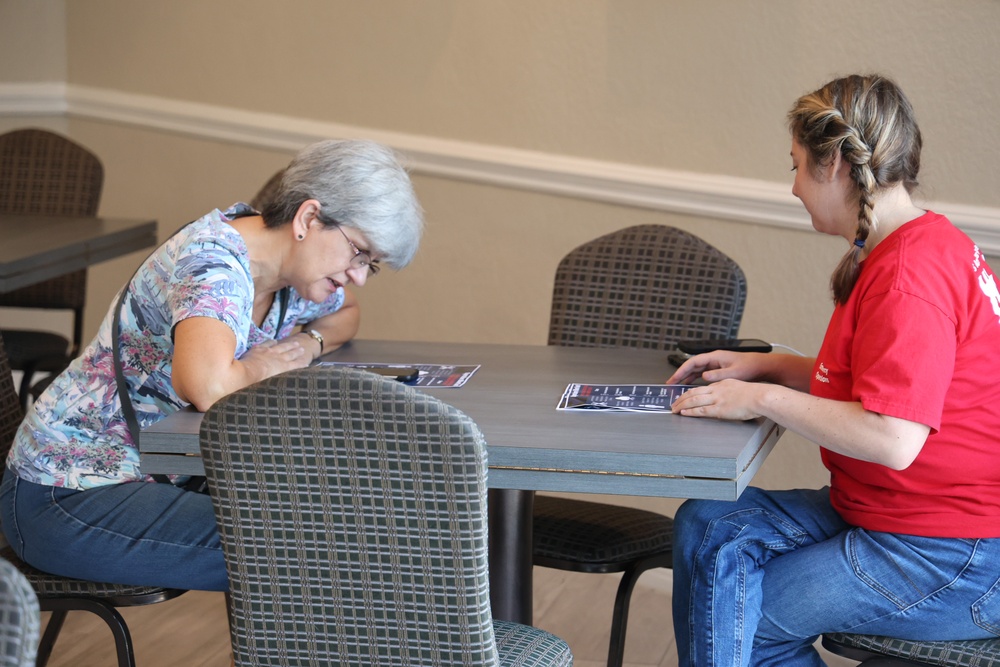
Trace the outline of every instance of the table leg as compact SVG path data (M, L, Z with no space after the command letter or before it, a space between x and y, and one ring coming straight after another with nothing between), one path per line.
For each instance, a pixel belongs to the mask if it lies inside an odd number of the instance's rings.
M534 491L503 489L488 489L489 517L489 554L491 603L493 618L532 625L532 526Z

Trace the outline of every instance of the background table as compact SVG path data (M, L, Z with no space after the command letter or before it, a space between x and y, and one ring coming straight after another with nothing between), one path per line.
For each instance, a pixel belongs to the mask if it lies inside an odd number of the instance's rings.
M415 364L482 365L462 388L430 388L425 391L466 412L480 427L488 442L490 501L490 577L494 616L531 623L531 521L534 490L693 498L737 499L775 444L783 430L771 421L726 422L659 414L556 411L556 405L568 383L662 383L672 371L664 353L640 350L473 344L375 341L355 341L325 356L323 360ZM140 436L142 468L145 473L199 474L202 469L197 439L202 413L185 409L147 428Z
M141 249L154 246L157 242L156 221L85 217L69 217L30 215L0 215L0 292L6 292L58 276Z

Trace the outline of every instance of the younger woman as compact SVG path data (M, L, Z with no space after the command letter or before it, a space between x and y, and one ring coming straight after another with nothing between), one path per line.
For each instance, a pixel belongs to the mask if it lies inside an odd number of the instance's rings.
M766 492L750 488L735 502L687 501L675 518L674 619L680 666L781 665L785 667L823 664L811 645L821 633L839 631L926 640L988 638L1000 633L1000 412L1000 297L992 270L975 244L944 217L916 206L909 195L917 183L922 140L909 101L894 83L878 75L840 78L799 99L789 113L794 194L803 202L817 231L843 237L851 247L832 278L835 309L817 359L785 355L715 352L692 357L667 381L676 383L700 376L712 384L686 392L672 408L681 415L730 419L767 417L817 444L831 476L829 489Z

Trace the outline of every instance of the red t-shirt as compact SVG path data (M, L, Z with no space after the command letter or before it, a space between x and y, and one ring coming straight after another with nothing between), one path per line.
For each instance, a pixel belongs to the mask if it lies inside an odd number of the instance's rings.
M932 431L915 461L902 472L822 450L823 462L831 472L831 503L848 523L873 530L939 537L1000 537L1000 290L977 245L943 216L930 212L902 226L877 245L862 264L859 277L847 303L835 309L815 366L810 391L815 396L845 401L860 401L867 410L928 425Z

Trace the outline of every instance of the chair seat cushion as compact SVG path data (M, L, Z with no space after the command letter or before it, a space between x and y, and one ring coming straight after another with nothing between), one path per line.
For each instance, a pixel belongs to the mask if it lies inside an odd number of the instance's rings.
M67 356L70 346L70 342L67 338L51 332L14 329L6 329L0 332L12 370L24 370L30 365L37 371L51 371L62 370L68 361Z
M573 658L570 649L566 642L549 633L534 627L506 621L494 620L493 623L496 642L501 667L559 667L573 665Z
M913 661L917 663L947 667L1000 667L1000 638L994 639L959 641L919 641L905 640L881 636L838 633L829 633L824 636L824 644L832 642L849 647Z
M533 528L533 551L535 557L592 564L621 565L621 570L633 561L660 554L669 555L672 551L673 519L660 514L635 508L536 494L534 505Z
M91 597L107 599L117 606L125 606L145 604L145 598L168 599L178 596L185 591L152 586L139 586L85 581L50 574L34 568L20 559L10 546L0 549L0 557L10 562L22 572L31 584L39 599L75 597Z

